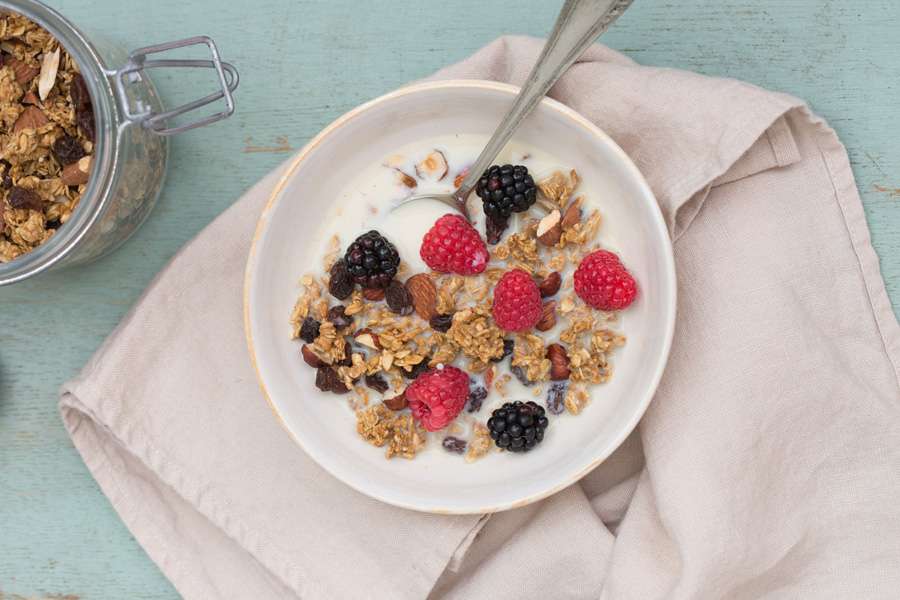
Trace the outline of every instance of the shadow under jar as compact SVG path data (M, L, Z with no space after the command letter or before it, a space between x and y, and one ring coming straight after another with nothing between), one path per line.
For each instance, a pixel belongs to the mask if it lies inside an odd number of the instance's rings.
M234 108L232 93L238 84L238 75L233 66L220 60L217 48L210 38L203 36L142 48L129 53L95 38L88 39L80 30L54 10L35 0L0 0L0 13L18 13L44 28L74 60L88 89L94 113L94 140L89 179L78 204L67 220L42 244L10 261L0 264L0 285L15 283L47 270L91 261L116 248L138 228L156 203L165 176L168 150L167 136L220 120L232 115ZM167 112L145 69L162 67L193 67L214 69L220 90ZM147 56L191 45L205 46L212 56L207 60L151 59ZM223 110L171 128L168 123L176 117L217 101L224 103Z

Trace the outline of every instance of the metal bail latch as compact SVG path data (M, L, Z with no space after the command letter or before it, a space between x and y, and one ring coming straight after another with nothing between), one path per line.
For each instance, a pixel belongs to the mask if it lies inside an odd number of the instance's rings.
M197 36L177 41L169 42L137 49L130 53L126 64L114 73L115 88L126 119L131 122L138 123L160 135L167 136L204 126L229 117L234 111L234 102L232 92L238 87L239 75L234 66L221 60L218 50L213 40L207 36ZM143 101L130 99L128 92L128 84L140 77L140 72L147 69L161 67L213 68L217 74L220 90L171 110L157 113ZM212 60L174 59L162 59L148 60L147 56L193 45L206 45L210 52ZM189 123L172 127L166 127L166 121L224 98L225 104L224 110Z

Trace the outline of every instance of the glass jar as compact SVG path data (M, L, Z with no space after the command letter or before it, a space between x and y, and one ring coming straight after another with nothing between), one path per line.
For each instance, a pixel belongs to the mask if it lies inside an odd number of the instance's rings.
M214 41L204 36L139 49L129 53L96 39L89 40L80 30L54 10L35 0L0 0L0 11L18 13L32 20L53 35L76 62L91 96L95 121L95 142L90 175L85 192L68 220L43 244L0 267L0 285L15 283L49 269L84 263L111 251L127 239L142 223L156 203L166 172L169 135L204 125L230 116L234 109L232 92L238 85L238 75L234 67L221 61ZM198 67L215 69L221 90L170 111L164 111L160 97L144 70L159 67ZM210 60L185 60L147 59L149 55L189 45L206 45L211 55ZM177 127L167 127L168 120L218 100L224 100L223 111Z

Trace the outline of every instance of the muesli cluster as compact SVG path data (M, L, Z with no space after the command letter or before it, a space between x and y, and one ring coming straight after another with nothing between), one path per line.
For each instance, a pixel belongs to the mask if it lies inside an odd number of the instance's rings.
M577 172L558 172L536 183L523 165L494 165L485 172L475 189L485 209L485 237L460 214L444 214L423 237L419 254L430 271L411 274L393 244L376 230L357 237L342 253L341 241L335 235L324 257L323 276L306 275L291 317L293 337L302 341L301 358L316 371L315 385L324 392L347 394L356 413L358 435L376 447L385 447L385 457L412 458L437 435L444 450L475 461L493 450L527 452L541 444L552 418L563 413L580 414L589 402L588 386L606 383L612 376L611 353L626 341L615 329L617 311L627 308L637 295L636 283L615 254L599 247L600 212L584 210ZM413 188L422 176L449 177L445 157L437 150L425 157L414 173L397 172L400 183ZM511 401L507 387L514 378L529 389L530 398ZM492 395L504 401L484 422L477 415Z
M94 114L88 90L73 59L48 32L33 22L18 14L0 13L0 195L0 262L8 262L32 250L46 241L69 219L84 192L89 177L94 146Z

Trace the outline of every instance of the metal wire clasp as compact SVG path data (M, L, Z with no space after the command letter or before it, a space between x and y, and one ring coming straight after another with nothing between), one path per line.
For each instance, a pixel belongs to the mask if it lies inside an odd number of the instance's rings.
M234 111L234 101L232 93L239 85L239 75L234 66L221 60L218 50L213 40L207 36L197 36L181 40L136 49L130 53L126 64L114 73L115 88L126 119L131 122L139 123L160 135L167 136L204 126L229 117ZM128 84L137 80L144 69L161 67L190 67L211 68L216 71L220 90L171 110L157 113L143 101L130 99L128 92ZM206 45L210 52L212 60L174 59L146 60L149 55L193 45ZM224 98L225 104L224 110L189 123L172 127L165 127L168 120Z

